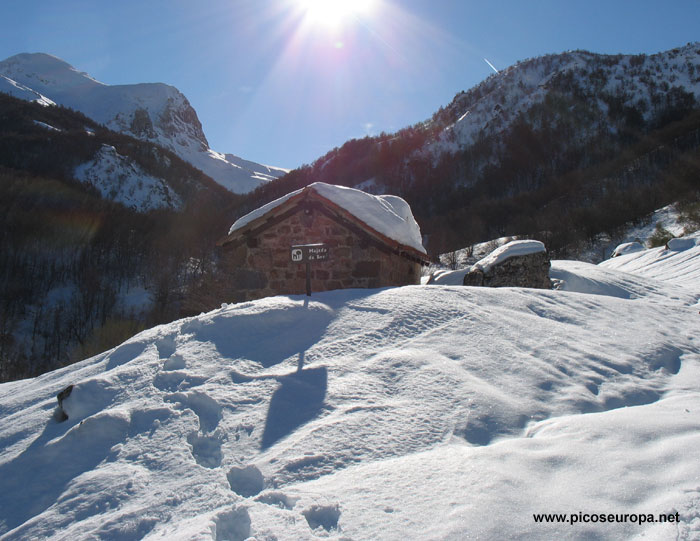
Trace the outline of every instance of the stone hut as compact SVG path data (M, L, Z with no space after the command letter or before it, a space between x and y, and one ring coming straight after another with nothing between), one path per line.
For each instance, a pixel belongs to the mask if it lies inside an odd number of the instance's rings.
M464 277L463 284L469 286L504 287L523 287L547 289L552 289L551 281L549 277L550 259L543 243L535 240L519 240L505 244L475 264Z
M302 294L306 292L307 265L292 258L292 248L301 245L322 245L326 259L314 261L308 264L311 292L348 288L372 288L420 284L421 265L428 265L428 258L422 245L420 231L407 203L397 196L375 196L355 189L321 183L314 183L270 203L242 217L233 224L227 236L219 242L222 268L227 279L223 287L222 298L235 302L282 294Z

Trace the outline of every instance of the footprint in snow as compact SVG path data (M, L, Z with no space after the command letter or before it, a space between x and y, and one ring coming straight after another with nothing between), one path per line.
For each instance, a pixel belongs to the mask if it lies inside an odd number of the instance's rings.
M649 356L649 365L652 370L659 370L664 369L667 373L674 374L678 374L681 368L681 358L683 351L676 347L667 344L660 347Z
M178 403L182 409L190 409L198 416L200 431L204 433L209 432L213 432L217 427L219 422L222 418L222 407L213 399L205 393L195 391L188 393L177 393L164 397L165 401Z
M258 494L264 489L264 479L262 474L258 468L254 465L250 465L245 467L233 467L226 476L232 491L243 497L250 497Z
M161 359L167 359L172 356L175 352L176 347L175 340L175 335L168 335L157 340L155 344Z
M333 505L314 505L302 511L302 513L306 519L309 526L313 531L321 527L328 532L339 529L338 522L341 514L339 506L337 503Z
M170 357L166 359L163 365L163 370L167 371L180 370L184 369L186 367L186 363L182 355L173 353Z
M242 507L234 507L233 509L219 513L214 517L215 531L215 535L214 539L217 541L243 541L251 536L251 521L250 516L246 508Z
M163 369L154 377L153 382L154 387L165 392L170 392L183 391L203 384L208 379L200 376L194 376L179 370L174 370L170 371Z
M201 435L196 432L193 432L188 435L187 440L192 449L192 454L198 464L204 467L213 469L220 466L223 458L221 449L222 445L222 435L216 434L210 436L206 435Z

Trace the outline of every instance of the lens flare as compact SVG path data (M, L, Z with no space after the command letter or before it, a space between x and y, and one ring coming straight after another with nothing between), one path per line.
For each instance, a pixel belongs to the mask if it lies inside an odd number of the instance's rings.
M374 7L376 0L298 0L298 4L304 13L307 20L312 23L327 26L338 26L343 24L354 18L370 14Z

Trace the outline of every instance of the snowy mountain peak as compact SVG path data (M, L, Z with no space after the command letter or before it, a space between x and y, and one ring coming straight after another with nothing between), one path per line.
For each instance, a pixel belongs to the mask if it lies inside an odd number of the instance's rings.
M177 152L178 147L208 149L208 143L196 114L186 98L174 87L161 83L145 83L129 85L106 85L79 71L63 60L43 53L17 55L0 63L0 73L20 84L44 95L53 97L55 102L82 112L94 120L116 131L128 134L140 139L154 142Z
M44 53L21 53L0 62L0 71L8 77L16 81L36 89L74 89L89 88L96 85L106 86L88 75L87 73L81 72L60 58Z
M640 111L645 122L651 118L665 98L663 93L675 88L693 95L700 101L700 41L652 55L604 55L578 50L524 60L493 75L471 90L457 94L451 104L433 118L443 129L439 137L430 146L429 152L436 157L446 152L455 152L475 142L478 138L505 131L520 116L553 96L572 94L590 100L591 106L599 109L605 116L610 110L610 98L621 99L621 107L633 107Z
M78 70L60 58L44 53L22 53L0 62L0 90L25 100L59 104L76 110L111 129L167 148L234 193L245 193L270 180L284 175L287 171L246 161L244 167L237 161L229 161L226 155L211 150L196 112L184 95L175 87L161 83L146 83L126 85L107 85Z

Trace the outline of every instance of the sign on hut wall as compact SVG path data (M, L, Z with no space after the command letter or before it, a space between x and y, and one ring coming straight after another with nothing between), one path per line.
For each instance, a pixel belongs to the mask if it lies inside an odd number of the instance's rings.
M427 264L428 258L422 245L420 231L406 202L395 196L376 196L351 188L315 183L268 204L238 219L231 228L227 237L219 243L222 248L221 269L231 276L222 286L221 294L236 302L281 294L295 294L348 288L376 288L420 283L421 264Z
M291 262L306 263L306 292L307 296L311 296L311 271L310 266L311 262L321 261L325 261L329 259L329 249L327 245L320 243L315 244L297 245L291 247Z
M327 245L319 243L319 244L296 245L291 247L291 258L292 262L297 262L301 263L319 261L324 261L329 259L329 249Z

